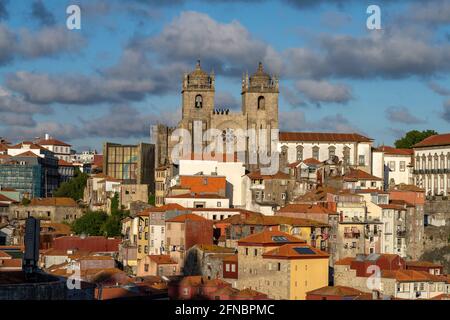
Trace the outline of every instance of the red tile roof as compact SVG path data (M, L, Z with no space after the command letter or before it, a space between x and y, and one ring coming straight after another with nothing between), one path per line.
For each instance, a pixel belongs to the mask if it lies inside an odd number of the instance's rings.
M448 134L440 134L431 136L414 145L413 144L413 148L427 147L432 146L439 146L450 145L450 133L446 133Z
M378 177L372 175L362 170L358 169L349 169L351 170L344 175L344 180L348 181L351 180L369 180L382 181L382 179Z
M238 245L243 245L247 246L252 245L262 246L267 245L271 245L275 246L287 244L292 243L301 244L306 242L284 232L274 230L272 231L267 230L260 233L254 234L241 239L238 241Z
M31 157L35 158L40 157L34 153L30 151L26 151L26 152L21 153L14 156L15 157Z
M186 208L178 204L174 203L170 203L159 207L148 208L138 213L137 216L149 216L150 213L155 212L160 212L173 211L177 210L179 211L183 211L187 210Z
M296 213L304 213L325 214L337 214L337 212L319 205L313 204L289 204L286 206L281 208L276 212L285 213L283 212Z
M406 264L407 268L410 267L419 267L436 268L440 268L444 267L440 264L435 263L427 261L407 261Z
M432 275L426 271L406 270L399 269L401 270L382 270L382 278L390 278L395 279L400 282L422 282L426 281L435 282L446 282L447 280L445 276L440 276Z
M40 139L34 142L37 144L42 145L48 145L65 146L70 147L71 145L56 139L51 138L49 139Z
M308 158L304 160L303 159L303 163L307 164L308 165L317 165L322 163L322 162L314 158Z
M312 247L308 245L290 244L286 244L274 249L267 252L263 254L263 258L278 259L313 259L328 258L329 254L316 248Z
M195 221L203 221L208 220L196 214L183 214L168 220L165 221L168 222L175 222L184 223L188 220Z
M315 141L338 142L372 142L373 140L369 138L356 133L330 133L308 132L280 132L279 137L279 141Z
M280 171L273 175L263 175L260 170L257 170L246 175L251 179L254 180L260 179L264 180L277 179L289 179L291 178L290 175L285 173L281 172Z
M247 212L243 214L237 214L230 217L219 222L220 223L227 223L235 225L258 225L271 226L282 225L318 227L327 227L328 225L324 223L317 221L309 219L283 216L281 215L269 216L256 212Z
M59 159L58 162L58 166L74 166L73 164L61 159Z
M217 194L210 194L192 193L185 193L187 194L173 195L167 196L166 198L192 198L211 199L226 199L226 197L221 196Z
M168 264L177 264L177 262L173 260L170 256L171 255L148 255L149 258L154 262L159 265Z
M400 184L391 188L390 191L402 191L419 192L424 192L425 190L421 188L411 184Z
M12 257L4 251L0 251L0 259L8 259Z
M29 141L24 141L15 145L9 146L8 145L8 149L22 149L24 146L25 145L29 146L29 149L35 149L44 150L48 150L40 145Z
M346 257L344 258L339 260L335 262L335 265L351 265L351 263L356 259L352 257Z
M341 286L326 286L321 288L307 292L307 295L311 295L332 296L337 296L344 297L359 296L365 294L365 293L361 291L351 287Z
M0 270L3 268L10 268L21 269L22 267L22 259L4 259L3 261L2 259L2 264L0 266Z
M378 148L379 151L383 151L385 154L390 155L397 155L412 156L414 153L413 149L396 148L388 146L382 146Z
M46 198L33 198L30 203L30 206L59 206L72 207L76 207L77 203L72 198L64 197L50 197Z

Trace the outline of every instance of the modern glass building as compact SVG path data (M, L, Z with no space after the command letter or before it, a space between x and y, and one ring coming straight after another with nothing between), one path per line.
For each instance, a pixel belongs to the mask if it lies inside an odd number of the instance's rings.
M42 185L42 170L41 165L5 164L0 164L0 185L6 187L15 189L23 194L29 194L30 197L44 197L44 188Z

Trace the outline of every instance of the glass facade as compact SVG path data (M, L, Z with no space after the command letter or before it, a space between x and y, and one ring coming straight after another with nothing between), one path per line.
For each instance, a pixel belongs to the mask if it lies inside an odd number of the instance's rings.
M40 165L31 165L9 164L0 164L0 184L4 187L13 188L24 193L28 193L32 197L44 197L44 189L42 185L42 172Z
M112 177L117 179L131 181L137 181L138 155L138 146L122 146L118 145L116 146L110 145L112 146L108 146L107 155L108 153L107 166L107 174Z

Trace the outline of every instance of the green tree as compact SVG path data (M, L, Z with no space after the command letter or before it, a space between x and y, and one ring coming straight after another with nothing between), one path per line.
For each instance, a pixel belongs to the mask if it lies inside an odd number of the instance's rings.
M83 193L87 183L88 175L82 172L76 167L74 177L70 180L61 184L59 188L54 192L54 196L59 197L68 197L73 199L77 201L83 198Z
M148 204L152 205L154 206L156 202L155 194L154 196L153 194L149 196L148 200Z
M395 147L398 148L404 148L411 149L413 145L418 143L430 136L438 134L436 131L432 130L425 130L423 131L413 130L406 133L405 136L395 141Z
M129 215L129 211L122 210L119 206L119 197L117 192L111 200L111 214L112 215L108 216L101 229L103 235L110 237L121 236L121 223L122 219L123 219Z
M103 235L103 227L109 216L104 212L95 212L89 211L81 217L75 220L72 226L73 232L77 234L84 234L88 235L93 236Z

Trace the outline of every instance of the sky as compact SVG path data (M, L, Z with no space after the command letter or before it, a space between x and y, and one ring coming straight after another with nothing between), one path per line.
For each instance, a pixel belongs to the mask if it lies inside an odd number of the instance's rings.
M181 115L181 80L184 73L193 70L198 58L206 71L214 70L216 77L216 107L240 110L240 89L243 72L254 73L260 60L266 71L280 78L279 122L281 131L358 132L376 140L374 145L391 144L409 130L433 129L440 133L450 132L450 0L379 0L375 1L353 0L170 0L52 0L0 0L0 136L14 142L31 139L48 133L53 137L69 143L78 151L94 148L100 151L103 141L122 143L150 142L150 125L157 123L176 125ZM81 30L71 30L66 27L67 7L73 3L81 7ZM368 17L367 6L377 4L381 10L381 30L368 30L366 23Z

